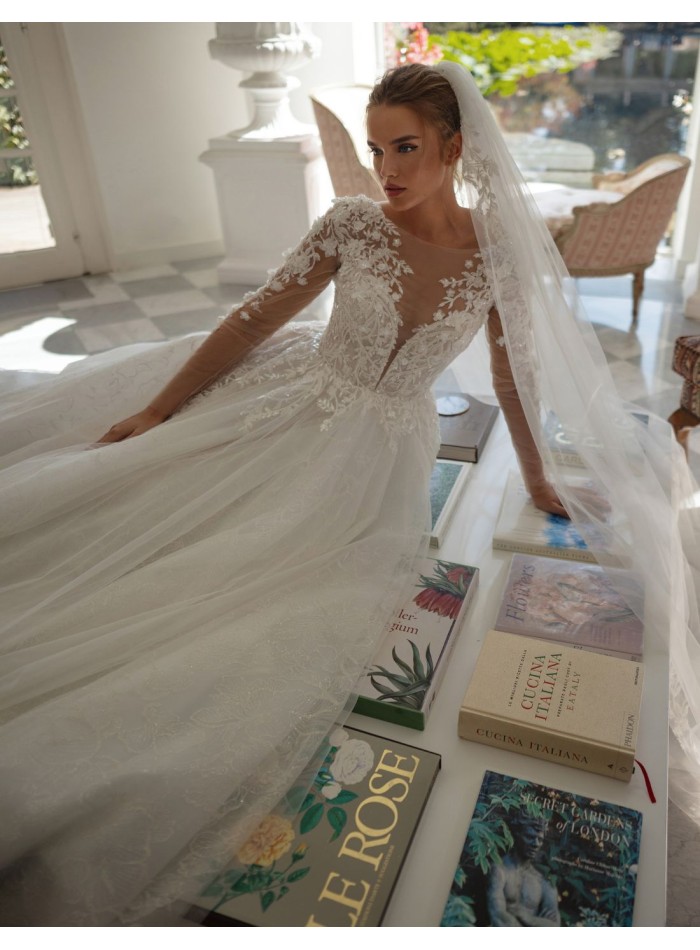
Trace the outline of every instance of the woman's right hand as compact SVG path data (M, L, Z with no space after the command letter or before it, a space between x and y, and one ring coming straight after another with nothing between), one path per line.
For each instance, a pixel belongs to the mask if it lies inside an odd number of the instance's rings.
M122 441L144 433L165 421L165 417L159 411L147 406L144 410L115 424L98 440L96 444L104 444Z

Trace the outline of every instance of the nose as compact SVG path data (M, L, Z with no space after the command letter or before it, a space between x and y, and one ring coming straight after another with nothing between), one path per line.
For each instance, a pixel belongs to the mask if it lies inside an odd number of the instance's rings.
M394 166L394 162L392 156L385 154L381 158L379 166L379 174L382 179L388 179L396 176L396 170Z

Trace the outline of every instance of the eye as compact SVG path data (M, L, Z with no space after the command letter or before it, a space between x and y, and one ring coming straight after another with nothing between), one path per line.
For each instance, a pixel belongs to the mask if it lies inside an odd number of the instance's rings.
M381 150L378 147L374 146L369 146L368 149L370 155L376 156L381 154Z
M415 145L407 143L402 143L398 149L399 153L408 153L413 151L418 147Z

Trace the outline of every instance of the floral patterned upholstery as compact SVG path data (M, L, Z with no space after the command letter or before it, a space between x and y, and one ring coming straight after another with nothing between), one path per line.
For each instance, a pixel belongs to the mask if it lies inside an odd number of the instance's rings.
M358 154L364 111L371 86L330 86L315 90L310 97L334 191L336 197L364 195L379 201L385 200L384 192L369 168L363 164Z
M598 182L599 188L606 183L606 191L626 190L634 182L635 186L612 204L593 203L573 208L573 222L558 232L555 238L557 245L572 276L603 276L633 274L633 321L637 320L639 303L643 290L644 270L653 263L659 243L671 219L690 165L690 159L679 155L663 155L646 163L626 176L608 176Z

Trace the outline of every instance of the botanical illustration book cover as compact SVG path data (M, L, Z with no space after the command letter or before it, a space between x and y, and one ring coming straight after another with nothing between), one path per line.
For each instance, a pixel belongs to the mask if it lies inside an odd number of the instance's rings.
M430 477L431 531L430 544L436 547L441 544L457 503L472 469L472 463L442 459L437 459Z
M185 913L187 918L207 926L245 926L316 927L377 926L381 921L441 764L438 754L345 726L330 733L326 757L310 787L305 783L287 793L287 808L267 816L240 848L232 864L213 879Z
M554 642L491 630L486 635L460 709L458 731L462 738L560 763L629 782L633 771L642 693L643 669L641 664L590 651L582 651Z
M628 570L601 567L587 563L517 553L513 555L494 629L557 641L576 647L593 650L640 662L643 652L643 625L644 593L642 577Z
M423 558L416 561L416 573L405 590L400 604L386 628L386 634L375 655L371 665L357 684L358 698L354 708L355 712L422 730L435 697L458 633L478 583L478 569L471 566L430 558Z
M493 548L503 550L570 559L595 563L598 555L612 555L609 542L602 529L590 526L586 541L569 519L539 510L534 504L528 493L518 472L510 471L507 479L500 510L493 536ZM571 485L574 490L586 491L586 482L582 479L572 479ZM601 500L601 518L604 524L609 514L606 510L605 502ZM618 562L624 563L624 557L617 553Z
M636 810L487 770L483 780L443 914L441 927L505 926L592 927L632 927L643 815Z
M438 406L441 444L437 457L472 462L478 462L499 411L497 406L484 403L469 395L458 393L444 395L438 399ZM466 411L444 415L440 408L445 405L449 408L450 400L458 402L458 406L469 405Z

